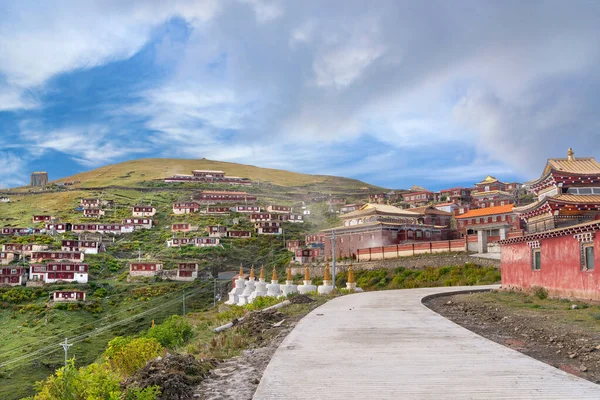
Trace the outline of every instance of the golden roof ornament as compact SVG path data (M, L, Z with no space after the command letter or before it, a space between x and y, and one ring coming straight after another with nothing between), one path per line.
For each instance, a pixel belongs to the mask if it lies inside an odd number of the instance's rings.
M239 278L240 276L240 279L243 275L244 274L242 264L240 264Z
M251 279L255 278L255 274L254 267L253 264L250 271L250 277Z
M331 275L329 265L330 264L326 264L324 274L324 280L327 281L331 281Z
M310 279L310 273L308 263L305 267L305 271L304 278L305 281L309 281Z
M568 151L568 161L573 161L575 160L574 156L574 152L572 148L569 148Z
M288 266L287 271L287 281L292 281L292 277L291 268L292 267Z
M261 265L260 272L260 276L258 277L262 280L264 280L264 265Z
M272 279L273 281L277 281L278 279L277 280L276 270L274 266L273 268L272 275Z
M352 264L350 264L348 270L348 277L347 282L350 283L355 283L355 280L353 268Z

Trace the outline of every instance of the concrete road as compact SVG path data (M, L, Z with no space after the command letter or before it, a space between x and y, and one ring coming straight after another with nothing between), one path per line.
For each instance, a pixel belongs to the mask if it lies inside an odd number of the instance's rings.
M434 293L479 289L487 287L453 287L371 292L344 296L333 300L316 309L304 318L281 344L269 364L254 395L254 400L273 399L544 399L600 399L600 386L574 376L489 340L457 325L422 305L421 299Z

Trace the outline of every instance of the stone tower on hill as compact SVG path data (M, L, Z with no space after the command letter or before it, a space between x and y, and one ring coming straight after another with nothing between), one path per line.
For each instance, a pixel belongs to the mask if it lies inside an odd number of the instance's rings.
M48 183L48 176L47 172L34 172L31 174L30 185L30 186L35 187L43 187L47 185Z

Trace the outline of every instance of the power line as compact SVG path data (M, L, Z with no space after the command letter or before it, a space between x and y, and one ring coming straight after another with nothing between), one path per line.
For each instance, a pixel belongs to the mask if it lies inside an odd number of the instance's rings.
M126 323L160 309L168 307L181 301L177 298L154 308L105 326L97 329L92 333L86 333L78 335L72 338L71 345L78 343L88 338L99 334L114 327ZM34 360L55 352L55 345L49 345L51 346L46 346L32 353L18 357L0 364L0 368L3 368L9 365L32 359ZM186 296L189 298L208 291L204 290L203 292L202 290ZM50 350L52 351L45 351Z

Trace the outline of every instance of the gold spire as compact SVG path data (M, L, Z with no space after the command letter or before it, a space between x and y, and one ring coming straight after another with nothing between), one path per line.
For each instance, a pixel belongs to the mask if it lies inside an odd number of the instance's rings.
M252 278L250 279L255 278L255 273L253 264L250 271L250 278Z
M289 266L288 265L287 272L287 281L291 281L292 279L291 267Z
M351 263L348 269L348 277L347 282L350 283L355 283L354 273L353 268Z
M261 265L260 271L260 275L259 278L263 280L264 280L264 265Z
M329 264L326 264L324 274L324 280L327 281L331 281L331 275L329 267Z
M239 277L241 278L244 273L243 270L242 264L240 264L240 266Z
M276 270L274 266L273 268L272 275L272 279L273 281L277 281L278 279L277 280Z
M574 156L574 152L572 148L569 148L568 151L568 159L569 161L573 161L575 160Z
M308 263L305 267L305 271L304 278L305 281L309 281L310 279L310 275Z

